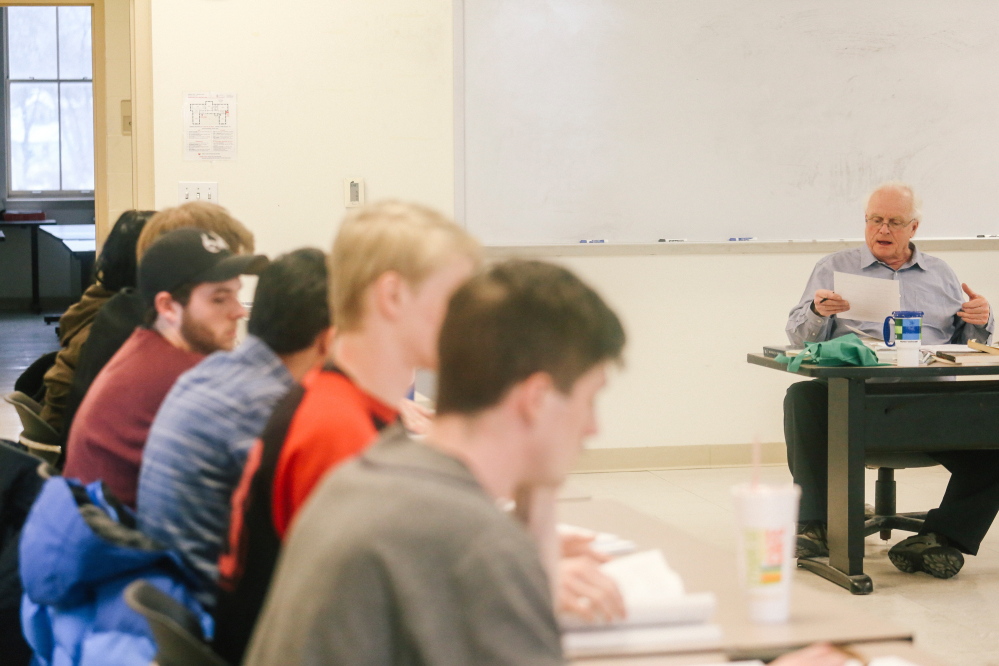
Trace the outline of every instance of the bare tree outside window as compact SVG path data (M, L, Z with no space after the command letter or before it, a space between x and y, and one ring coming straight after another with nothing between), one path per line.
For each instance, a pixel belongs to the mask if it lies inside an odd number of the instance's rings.
M91 7L6 7L3 22L6 32L6 85L8 104L8 191L15 192L92 192L94 185L94 160Z

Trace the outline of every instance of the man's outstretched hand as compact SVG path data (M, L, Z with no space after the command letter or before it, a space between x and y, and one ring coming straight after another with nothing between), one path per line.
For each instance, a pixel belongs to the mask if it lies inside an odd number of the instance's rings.
M962 308L957 314L962 320L969 324L980 326L986 326L989 320L990 310L990 304L985 297L973 291L966 283L962 283L962 288L969 298L967 302L963 303Z

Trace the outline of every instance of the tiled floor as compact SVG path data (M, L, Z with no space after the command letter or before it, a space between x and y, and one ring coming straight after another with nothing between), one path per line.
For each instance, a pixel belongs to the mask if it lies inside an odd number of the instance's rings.
M844 590L801 569L796 572L795 584L806 586L831 597L850 599L857 608L886 618L915 632L917 646L956 666L999 665L999 531L993 529L977 557L969 557L963 570L952 580L938 580L924 574L910 575L899 572L886 557L888 547L906 536L897 532L886 546L876 535L867 538L865 570L873 579L876 591L868 596L852 597ZM569 493L613 498L722 548L733 550L735 537L729 487L749 479L749 471L745 467L614 473L573 474L565 490ZM901 511L925 511L938 503L950 475L941 467L897 471L897 509ZM791 478L785 467L764 467L763 481L786 482ZM876 472L868 471L868 498L873 498Z

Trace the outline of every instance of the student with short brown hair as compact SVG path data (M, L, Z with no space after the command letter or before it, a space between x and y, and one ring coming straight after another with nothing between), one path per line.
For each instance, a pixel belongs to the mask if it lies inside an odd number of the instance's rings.
M606 381L607 366L620 357L626 337L618 319L599 296L566 269L539 262L508 261L469 281L454 294L440 335L438 412L423 443L411 439L401 427L393 427L359 457L327 476L294 522L244 665L279 663L466 666L472 664L535 666L563 664L560 639L544 556L555 544L553 517L556 491L589 436L596 432L594 400ZM499 501L517 496L527 502L537 520L529 529L498 507Z

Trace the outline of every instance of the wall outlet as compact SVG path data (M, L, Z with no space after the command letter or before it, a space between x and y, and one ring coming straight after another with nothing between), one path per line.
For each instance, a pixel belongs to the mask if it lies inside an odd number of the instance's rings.
M345 207L349 208L356 207L363 205L365 201L365 191L363 178L346 178L344 181L344 197Z
M219 204L218 191L218 182L179 182L179 204L183 204L195 201L202 201L210 203Z

